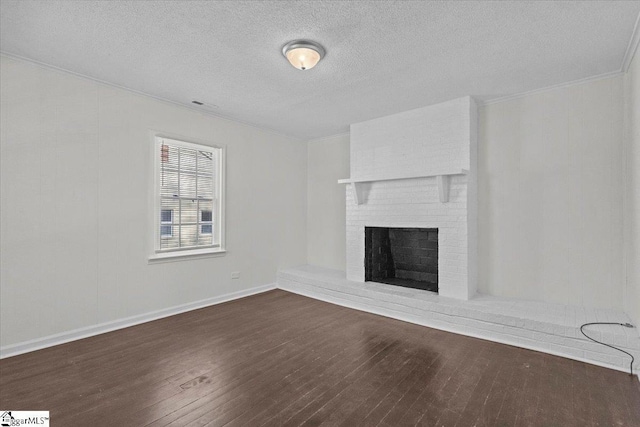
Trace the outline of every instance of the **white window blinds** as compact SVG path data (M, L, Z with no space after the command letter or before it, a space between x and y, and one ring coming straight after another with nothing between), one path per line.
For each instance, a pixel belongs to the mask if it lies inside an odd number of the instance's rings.
M172 251L219 246L220 230L219 206L221 149L202 145L198 145L166 138L157 138L156 155L158 191L157 221L157 252Z

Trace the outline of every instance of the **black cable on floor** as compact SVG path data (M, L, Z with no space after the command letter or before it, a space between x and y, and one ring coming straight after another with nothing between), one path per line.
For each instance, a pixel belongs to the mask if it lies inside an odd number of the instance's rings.
M612 345L596 340L586 334L583 330L584 326L595 325L618 325L629 328L635 327L629 323L605 322L592 322L583 324L580 328L581 333L587 338L592 341L597 343L614 349L624 353L631 357L630 368L630 375L633 376L633 370L634 356L628 352Z

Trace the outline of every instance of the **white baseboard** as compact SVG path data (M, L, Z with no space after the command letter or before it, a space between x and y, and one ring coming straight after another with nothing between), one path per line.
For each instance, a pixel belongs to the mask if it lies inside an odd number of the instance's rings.
M565 353L555 351L545 348L525 344L503 337L497 337L483 333L481 329L477 329L478 332L471 332L462 328L457 328L454 326L447 326L417 316L413 316L380 307L374 307L364 303L352 301L293 287L283 286L279 283L277 287L283 290L326 302L357 310L366 312L402 321L471 337L527 349L549 354L624 372L628 373L629 370L616 366L588 359ZM640 380L640 375L634 371L634 376Z
M6 358L33 351L113 331L186 312L265 292L276 288L276 283L260 286L219 296L176 306L95 325L89 326L44 337L0 347L0 359Z

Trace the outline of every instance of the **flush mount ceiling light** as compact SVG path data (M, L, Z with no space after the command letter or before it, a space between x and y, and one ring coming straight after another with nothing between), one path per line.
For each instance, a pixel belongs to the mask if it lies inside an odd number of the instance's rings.
M317 43L306 40L295 40L286 44L282 49L283 54L294 67L300 70L307 70L312 68L322 59L325 54L325 51L323 47Z

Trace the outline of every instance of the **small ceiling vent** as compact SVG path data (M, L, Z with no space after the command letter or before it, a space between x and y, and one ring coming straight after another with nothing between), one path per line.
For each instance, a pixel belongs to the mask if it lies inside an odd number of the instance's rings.
M209 110L211 111L215 110L219 108L218 105L206 103L201 101L196 100L192 100L191 103L205 110Z

